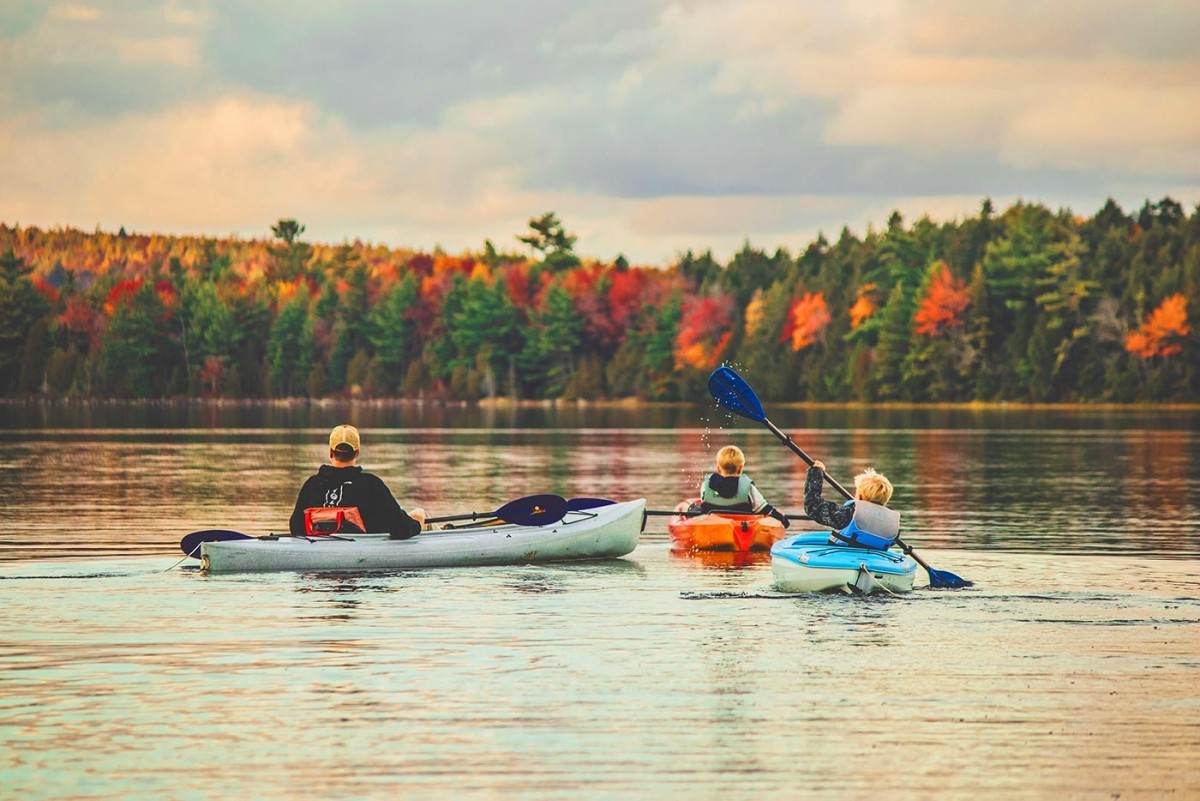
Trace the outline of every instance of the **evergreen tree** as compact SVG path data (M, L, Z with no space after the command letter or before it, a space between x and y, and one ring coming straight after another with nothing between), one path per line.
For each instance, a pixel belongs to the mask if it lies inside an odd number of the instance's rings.
M408 363L419 354L416 337L416 327L412 312L417 302L417 284L415 276L408 274L398 283L391 287L371 311L368 320L368 339L379 361L379 390L385 392L400 384L407 370Z
M876 313L879 317L878 340L871 371L871 380L874 395L881 400L898 400L908 398L903 379L903 362L908 349L911 332L910 320L912 316L905 295L903 283L898 281L893 287L883 307Z
M311 325L308 314L310 305L307 294L300 293L282 308L271 329L267 347L267 353L272 393L278 397L288 397L300 395L304 391L312 368L311 359L313 346Z
M1099 282L1086 278L1081 256L1083 248L1082 241L1078 234L1071 231L1063 241L1050 246L1053 260L1035 282L1040 292L1034 300L1042 311L1036 331L1044 332L1045 342L1039 339L1036 346L1031 343L1030 359L1034 361L1035 385L1043 399L1074 400L1076 387L1083 364L1080 360L1087 350L1086 343L1093 340L1090 321L1094 308L1093 296L1099 288Z
M332 294L334 305L333 339L327 371L327 389L337 391L350 385L347 374L350 362L358 352L365 351L370 358L368 278L367 268L361 261L351 266L346 266L344 276L339 283L341 290L333 289ZM336 287L331 281L327 286Z
M121 398L140 398L161 397L166 394L171 369L178 356L167 325L170 321L165 307L152 283L147 281L116 306L101 340L98 368L103 387L110 395Z
M535 378L542 397L560 397L576 368L578 348L582 340L583 324L575 310L569 294L561 284L555 283L547 292L543 307L531 318L531 330L523 357L526 375Z
M37 321L50 311L50 306L44 297L35 289L29 276L32 269L10 248L0 258L0 394L8 394L19 388L22 363L31 329Z
M682 315L683 298L678 294L673 294L657 309L652 311L648 319L649 324L642 339L644 355L646 390L650 400L679 400L679 395L674 375L675 369L674 345Z
M268 278L272 280L292 281L304 273L312 252L312 247L299 240L299 236L306 230L305 226L290 218L285 218L271 226L272 233L281 242L274 249L272 262L268 271Z
M456 366L473 367L480 375L481 391L490 396L495 394L501 382L506 380L526 344L516 311L502 283L475 279L468 282L462 307L451 322L449 335L457 350ZM512 395L516 388L509 386L506 390Z
M542 262L551 272L559 272L569 270L579 265L579 258L572 252L577 238L574 234L568 234L555 213L551 211L529 221L530 233L524 236L517 236L518 240L528 245L542 257Z
M46 317L39 317L30 329L22 355L19 376L19 391L24 394L35 394L40 392L44 383L46 370L51 353L51 341Z

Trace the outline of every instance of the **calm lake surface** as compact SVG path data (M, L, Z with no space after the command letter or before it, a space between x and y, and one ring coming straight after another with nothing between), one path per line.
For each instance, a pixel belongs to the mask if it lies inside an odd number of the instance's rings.
M663 517L650 517L638 548L624 559L563 565L360 573L209 576L180 561L179 537L193 530L227 527L256 535L284 528L299 484L324 458L328 428L349 420L363 430L363 465L384 478L403 502L441 514L489 510L533 492L646 500L663 511L694 492L719 447L732 441L748 452L748 471L770 501L799 513L805 465L762 427L706 407L481 409L333 404L286 406L95 406L0 406L0 509L0 798L873 798L1200 799L1200 412L1184 410L993 410L767 409L773 421L844 484L870 464L892 477L906 538L931 565L975 581L969 590L930 590L920 570L917 591L902 597L783 596L772 589L769 558L733 565L727 557L672 553Z

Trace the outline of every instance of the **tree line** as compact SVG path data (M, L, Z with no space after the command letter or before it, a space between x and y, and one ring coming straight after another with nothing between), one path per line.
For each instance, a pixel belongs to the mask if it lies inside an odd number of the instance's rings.
M281 218L264 239L180 237L0 225L0 395L34 397L172 398L392 397L477 400L486 397L592 399L634 397L653 401L700 400L708 372L721 362L737 365L767 400L1128 402L1195 401L1200 395L1200 341L1187 313L1200 307L1200 215L1165 197L1129 214L1111 199L1091 218L1022 201L998 213L986 199L974 217L941 223L892 214L884 229L813 239L794 254L782 246L771 253L747 244L726 263L688 251L664 268L585 260L574 253L575 239L552 211L530 220L521 252L504 251L487 240L480 251L455 255L389 248L357 241L333 245L304 242L305 225Z

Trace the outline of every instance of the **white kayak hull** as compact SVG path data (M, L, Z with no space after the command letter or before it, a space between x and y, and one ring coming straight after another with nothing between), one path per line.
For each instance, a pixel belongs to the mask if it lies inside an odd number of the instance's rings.
M385 535L373 534L332 537L300 537L284 536L204 543L201 548L201 567L211 573L285 571L351 571L520 564L621 557L635 550L644 521L645 499L640 499L569 513L561 521L543 527L510 525L431 531L406 540L391 540Z
M828 544L828 532L793 535L776 543L771 551L775 589L784 592L824 592L836 590L868 594L879 591L901 593L912 591L916 574L917 562L902 553Z

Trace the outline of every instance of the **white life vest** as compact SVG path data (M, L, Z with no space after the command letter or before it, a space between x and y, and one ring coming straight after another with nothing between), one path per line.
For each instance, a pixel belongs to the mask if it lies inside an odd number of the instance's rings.
M881 550L886 550L894 544L899 536L900 513L885 506L862 500L847 501L845 505L854 504L854 515L849 525L843 529L833 533L833 538L843 543L855 546Z
M747 475L738 476L737 492L731 497L722 496L711 487L710 482L712 475L702 483L701 500L703 508L713 507L731 511L739 511L749 513L753 512L750 499L750 492L753 482Z

